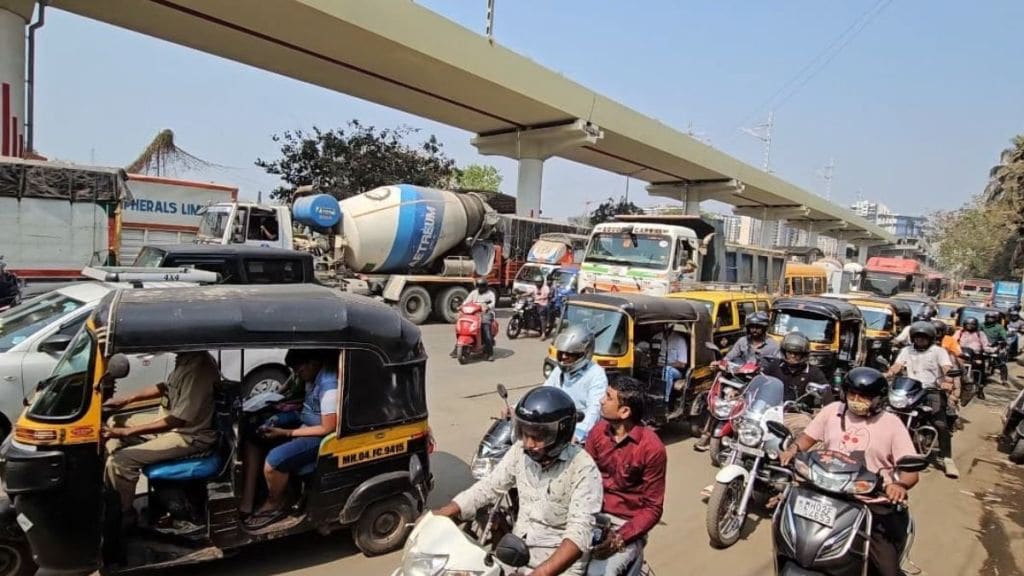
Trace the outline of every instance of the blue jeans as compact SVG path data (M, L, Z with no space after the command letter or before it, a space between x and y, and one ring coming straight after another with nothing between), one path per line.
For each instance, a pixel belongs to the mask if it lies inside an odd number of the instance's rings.
M670 398L672 388L675 381L682 378L683 376L682 372L678 369L672 366L665 366L663 374L663 378L665 382L665 397L667 402Z

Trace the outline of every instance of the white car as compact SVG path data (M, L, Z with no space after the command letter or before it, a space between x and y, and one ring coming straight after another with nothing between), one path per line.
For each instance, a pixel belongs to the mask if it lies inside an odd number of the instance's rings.
M28 300L17 306L0 313L0 438L5 438L41 380L49 377L69 344L82 327L88 316L105 295L116 288L132 288L131 284L84 281L71 283ZM289 373L284 364L285 350L248 350L243 351L222 351L214 356L219 360L224 378L243 381L247 390L253 392L276 391L283 387ZM119 393L164 381L173 367L173 354L131 356L130 375L118 385ZM193 286L188 283L147 283L142 284L145 288Z

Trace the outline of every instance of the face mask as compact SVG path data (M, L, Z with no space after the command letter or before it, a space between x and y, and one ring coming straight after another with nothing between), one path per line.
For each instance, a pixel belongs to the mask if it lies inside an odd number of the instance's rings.
M871 402L867 401L848 399L847 402L847 407L850 411L852 413L859 416L867 416L871 407Z

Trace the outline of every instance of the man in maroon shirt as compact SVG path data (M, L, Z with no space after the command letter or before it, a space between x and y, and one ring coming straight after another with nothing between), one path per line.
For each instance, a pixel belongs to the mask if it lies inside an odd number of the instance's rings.
M601 402L601 419L588 434L585 447L596 463L601 473L604 494L602 512L612 517L612 528L606 538L592 550L592 558L588 567L588 575L617 576L623 574L640 552L646 540L646 535L659 521L663 513L667 459L665 447L653 430L643 425L644 387L638 380L628 377L620 377L611 381Z

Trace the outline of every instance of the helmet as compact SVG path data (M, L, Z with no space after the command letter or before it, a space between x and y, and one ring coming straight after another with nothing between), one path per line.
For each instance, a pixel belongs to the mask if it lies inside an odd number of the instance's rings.
M977 331L978 329L978 323L977 319L973 317L969 317L963 321L963 328L970 332Z
M524 448L527 455L538 463L557 457L573 439L577 418L577 410L574 402L568 394L559 388L548 386L541 386L531 390L524 395L514 409L513 418L514 433L517 440L525 442L524 437L543 443L541 448Z
M1011 313L1015 313L1019 314L1021 312L1022 308L1020 304L1014 304L1009 307L1009 312Z
M563 373L570 374L582 369L589 363L594 350L595 338L592 332L584 326L579 324L574 324L559 332L553 343L557 353L557 362Z
M946 334L948 326L945 322L936 318L931 321L936 331L936 338Z
M994 323L998 321L998 314L994 312L986 312L984 318L985 323L988 324Z
M888 383L884 375L876 369L868 367L857 367L846 374L842 382L843 400L849 410L861 416L870 416L880 412L887 396ZM856 410L851 406L847 395L851 392L855 393L871 400L865 410Z
M780 347L783 352L795 353L806 357L809 353L810 349L810 343L807 337L798 332L793 332L786 335L783 339Z
M475 288L480 291L482 291L488 288L488 282L486 278L482 277L478 277L474 282Z
M757 312L746 317L745 326L748 328L754 326L758 326L763 328L767 328L770 321L768 315L763 312Z
M1018 320L1020 317L1019 311L1018 311L1011 309L1008 314L1008 317L1013 320Z
M925 336L934 341L937 335L937 327L930 322L922 321L917 321L911 325L909 334L911 338L918 336Z
M918 312L913 319L915 322L920 321L930 321L937 313L934 307L929 304L924 304Z

